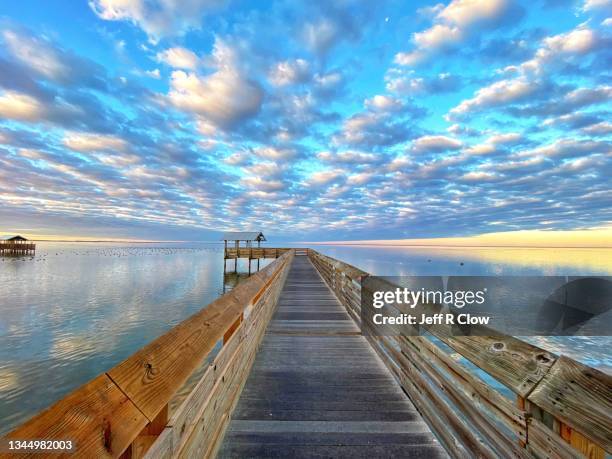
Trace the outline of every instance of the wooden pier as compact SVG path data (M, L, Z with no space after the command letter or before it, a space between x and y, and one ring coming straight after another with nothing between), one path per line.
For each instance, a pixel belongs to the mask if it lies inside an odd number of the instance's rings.
M165 458L234 457L414 457L603 458L612 453L612 377L564 356L559 356L512 337L502 335L454 337L437 331L435 337L362 335L369 325L360 323L361 294L368 295L380 286L363 271L309 249L291 249L227 293L113 368L100 375L0 439L0 457L29 457L23 454L4 454L8 439L72 439L76 445L72 453L79 457ZM199 368L202 376L189 384L188 397L175 404L175 395Z
M275 313L266 332L263 342L232 418L218 457L224 458L317 457L334 457L369 458L386 456L424 458L447 457L444 451L418 412L363 336L355 323L327 286L307 257L298 255L293 261Z
M30 242L24 237L18 235L12 236L0 236L0 256L16 256L33 255L35 252L36 245Z
M266 240L262 232L228 232L223 235L224 247L224 273L227 269L227 260L234 260L234 265L233 270L237 273L238 259L248 259L248 273L251 274L251 260L257 260L257 271L259 271L260 263L260 259L278 258L285 253L293 249L285 248L275 248L261 247L261 242ZM256 243L257 247L252 246Z

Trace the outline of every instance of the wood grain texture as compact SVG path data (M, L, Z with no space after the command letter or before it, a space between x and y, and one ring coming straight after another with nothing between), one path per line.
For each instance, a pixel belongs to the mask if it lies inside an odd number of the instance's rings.
M553 432L544 424L536 419L533 418L529 420L529 441L527 445L527 450L533 452L537 457L549 459L583 459L585 456L575 449L561 437Z
M147 424L148 420L116 386L107 375L103 374L81 387L8 434L6 438L10 439L71 440L75 445L73 452L64 456L89 458L94 457L106 458L117 457L130 445L132 441ZM35 454L15 454L15 457L41 457L40 453Z
M562 355L540 383L527 398L528 401L537 405L603 448L609 453L612 453L612 377L599 371L586 366Z

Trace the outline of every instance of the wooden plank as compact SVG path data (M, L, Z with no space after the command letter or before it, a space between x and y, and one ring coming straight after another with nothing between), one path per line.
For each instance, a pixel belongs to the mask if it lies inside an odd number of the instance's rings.
M444 419L432 405L432 401L426 398L413 381L389 355L385 349L385 347L380 338L368 335L368 339L373 348L392 373L400 385L408 395L416 407L445 447L446 451L453 457L458 459L470 457L468 451L461 442L456 433L452 430L447 428L447 424Z
M132 444L131 449L131 459L140 459L145 457L146 452L150 449L154 442L158 439L158 435L139 435Z
M479 398L474 396L474 388L464 389L455 378L448 378L439 368L438 362L434 359L428 359L426 352L419 352L424 348L413 347L408 345L401 343L402 354L406 355L417 370L429 379L424 383L428 386L435 386L449 399L449 406L454 407L456 412L460 412L470 427L487 441L500 455L511 452L516 457L528 457L519 445L512 429L507 433L499 427L496 416L487 415L487 410L483 410L483 404ZM522 430L522 439L526 440L526 425Z
M445 333L443 327L433 327L431 331L438 338L464 357L492 376L519 396L526 397L547 373L557 358L554 354L515 338L506 335L480 336L452 336Z
M540 421L532 417L529 421L529 429L528 427L529 436L527 446L528 450L533 452L538 457L542 459L582 459L585 457L579 451L575 449Z
M386 353L391 357L399 368L410 378L417 390L425 396L430 402L437 412L439 418L443 420L448 428L452 429L460 440L471 453L479 457L496 458L497 454L477 435L479 432L467 423L464 418L465 412L460 417L457 410L437 392L434 389L433 385L424 377L419 368L404 355L396 350L394 346L390 345L387 337L380 337L380 343L384 345Z
M603 448L607 452L612 453L612 377L602 372L586 366L567 357L561 356L547 374L526 399L545 410L568 426L580 433L585 437Z
M106 374L102 374L37 415L8 434L6 439L70 440L75 444L74 456L87 458L96 457L107 458L118 457L128 448L132 441L143 429L149 421L117 387ZM40 457L39 453L15 454L14 457Z
M446 372L455 385L461 387L463 394L471 399L473 404L483 410L488 411L511 431L515 432L519 440L525 441L527 434L527 415L526 410L515 405L509 400L461 364L453 359L441 349L425 337L401 337L408 342L426 359Z

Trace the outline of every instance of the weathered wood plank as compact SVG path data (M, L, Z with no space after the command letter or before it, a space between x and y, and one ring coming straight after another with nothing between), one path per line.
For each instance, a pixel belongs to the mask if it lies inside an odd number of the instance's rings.
M540 421L534 418L529 420L529 440L527 445L527 449L534 452L539 458L546 459L582 459L585 457L577 450L552 431Z
M106 374L102 374L37 415L8 434L6 439L72 440L75 446L72 454L76 457L90 458L95 457L107 458L119 457L132 441L143 429L149 421L119 389ZM18 457L40 457L40 453L17 454Z
M612 377L604 373L586 366L562 355L527 398L528 401L537 405L582 434L587 438L604 448L607 452L612 452Z

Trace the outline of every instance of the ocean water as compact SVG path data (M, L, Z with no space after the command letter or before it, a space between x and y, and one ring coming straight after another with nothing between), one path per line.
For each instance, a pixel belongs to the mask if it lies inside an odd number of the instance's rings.
M0 258L0 434L9 430L87 381L114 366L141 347L203 307L246 276L246 260L238 264L239 275L224 275L222 246L218 244L194 243L127 244L109 243L38 243L35 257ZM375 275L536 275L612 275L612 249L468 249L393 247L317 246L317 250L347 262ZM610 338L547 338L530 338L536 344L555 352L561 352L607 372L612 368Z

